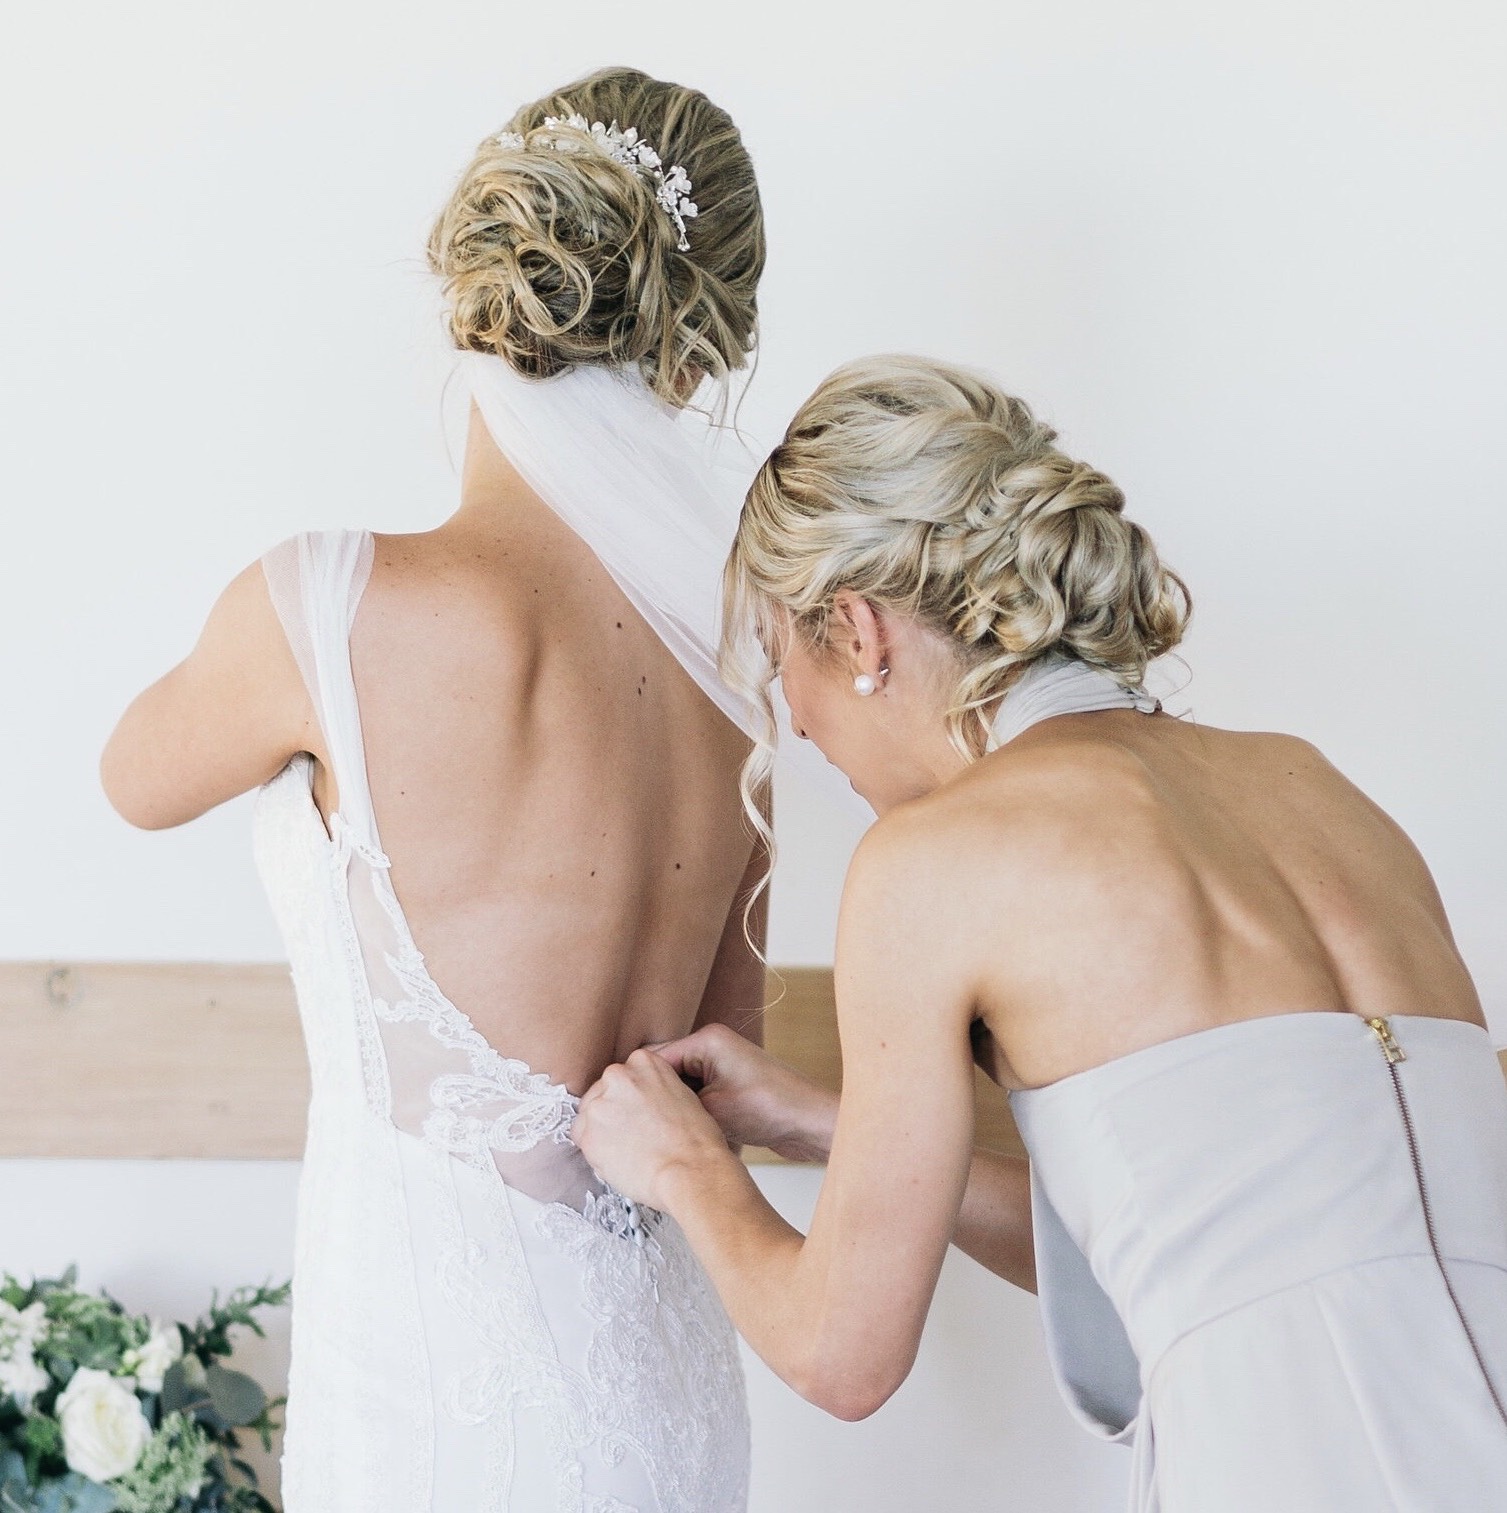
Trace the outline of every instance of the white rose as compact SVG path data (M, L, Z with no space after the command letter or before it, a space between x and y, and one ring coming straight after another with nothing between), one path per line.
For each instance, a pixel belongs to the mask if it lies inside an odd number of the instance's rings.
M130 1381L93 1368L78 1368L57 1401L55 1411L63 1433L65 1458L71 1470L102 1484L134 1469L152 1433Z
M12 1396L24 1410L31 1398L49 1385L50 1377L35 1361L35 1348L45 1336L48 1328L44 1303L36 1302L21 1311L0 1299L0 1396Z
M15 1351L6 1359L0 1361L0 1397L11 1396L24 1411L29 1405L30 1399L49 1385L50 1376L35 1360L30 1350L24 1352Z
M31 1354L48 1331L44 1302L37 1301L21 1311L0 1298L0 1360L6 1359L14 1348L21 1354Z
M149 1337L143 1345L125 1352L122 1359L123 1369L134 1374L140 1386L146 1391L156 1393L162 1390L164 1376L171 1365L183 1356L183 1345L181 1333L177 1325L163 1325L154 1319Z

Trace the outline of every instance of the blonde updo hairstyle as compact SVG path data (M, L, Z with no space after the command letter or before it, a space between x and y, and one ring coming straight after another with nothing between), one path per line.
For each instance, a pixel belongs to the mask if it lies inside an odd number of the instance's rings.
M793 635L818 653L826 646L835 595L845 588L886 610L915 618L951 642L957 653L957 683L946 718L952 743L969 760L988 750L992 709L1025 667L1053 652L1104 669L1128 686L1140 684L1151 661L1179 644L1192 606L1185 584L1162 563L1147 531L1124 515L1124 494L1106 475L1060 450L1055 433L1022 403L965 369L914 357L877 357L850 363L831 375L803 405L748 491L724 581L724 673L767 709L778 649ZM768 776L771 748L761 743L744 772L745 801L750 804Z
M636 366L659 398L683 405L704 375L721 381L748 361L757 326L756 288L766 259L763 216L752 162L730 117L699 92L628 68L607 68L519 109L504 129L524 138L521 148L489 138L481 144L429 236L428 264L444 281L450 333L456 347L498 354L525 377L547 378L585 364ZM685 222L689 251L679 250L680 230L656 200L654 179L593 147L589 133L544 121L573 116L637 131L665 164L684 167L699 214Z

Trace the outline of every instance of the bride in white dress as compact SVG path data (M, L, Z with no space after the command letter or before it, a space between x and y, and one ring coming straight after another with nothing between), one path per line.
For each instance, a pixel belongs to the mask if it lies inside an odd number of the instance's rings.
M590 76L522 109L476 152L428 246L473 398L459 510L439 529L407 537L338 530L288 541L230 584L190 657L134 701L106 749L102 777L119 812L143 827L175 826L258 784L256 855L288 946L314 1079L299 1210L283 1495L288 1513L732 1513L746 1503L748 1431L737 1345L726 1316L675 1225L605 1189L567 1138L580 1091L633 1048L715 1022L745 1029L763 1002L763 968L744 935L744 904L765 863L743 815L736 777L755 725L713 673L717 579L737 510L684 404L744 365L753 343L764 230L752 165L728 116L697 92L621 68Z
M576 1137L604 1176L679 1219L745 1337L795 1388L845 1418L872 1413L907 1374L949 1240L1010 1281L1039 1289L1051 1358L1072 1411L1095 1433L1130 1445L1134 1513L1482 1513L1507 1503L1507 1094L1473 987L1425 864L1402 831L1304 742L1285 735L1219 730L1165 715L1140 688L1147 663L1181 639L1187 596L1108 478L1064 453L1026 407L972 374L919 359L877 359L838 371L806 402L749 493L729 571L731 624L764 677L778 671L794 720L880 811L855 856L844 890L834 968L844 1071L841 1102L713 1027L612 1068L583 1101ZM785 1226L727 1151L727 1136L830 1162L808 1236ZM1030 1162L972 1149L974 1059L1007 1088Z

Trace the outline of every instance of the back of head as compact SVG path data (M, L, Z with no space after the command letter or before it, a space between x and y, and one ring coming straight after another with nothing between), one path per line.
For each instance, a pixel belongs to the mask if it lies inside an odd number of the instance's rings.
M429 266L445 280L451 336L460 348L496 353L524 376L546 378L585 364L636 367L657 396L683 404L704 375L719 380L746 364L757 330L756 290L765 260L763 215L751 160L730 117L699 92L625 67L592 74L518 110L504 130L481 144L430 234ZM629 164L611 152L612 128L652 151Z
M949 722L955 745L974 756L988 744L985 715L1026 665L1055 652L1107 670L1131 687L1140 683L1150 662L1180 642L1191 608L1186 587L1162 564L1148 532L1124 515L1124 496L1108 476L1058 449L1056 434L1023 404L967 370L919 358L881 357L852 362L831 375L802 406L749 490L725 583L729 674L751 682L736 656L754 630L766 647L793 633L820 649L836 593L846 588L889 610L912 616L954 644L960 670Z

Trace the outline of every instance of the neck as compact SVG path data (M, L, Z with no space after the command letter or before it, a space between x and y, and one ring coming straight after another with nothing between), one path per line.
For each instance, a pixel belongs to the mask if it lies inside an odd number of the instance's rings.
M888 763L888 779L883 793L862 795L878 815L909 801L925 797L958 777L970 764L953 746L941 721L934 720L910 733L909 738L897 743Z
M1142 688L1128 689L1109 673L1063 656L1049 655L1028 667L989 715L994 742L1002 745L1018 739L1046 721L1069 715L1134 712L1149 714L1160 713L1160 703ZM951 746L940 719L913 727L899 749L905 754L890 765L896 775L884 795L869 800L878 813L912 798L924 797L960 774L970 764Z
M460 504L453 518L480 523L494 519L522 498L531 496L531 492L514 467L495 444L475 402L470 407L466 443L461 475Z

